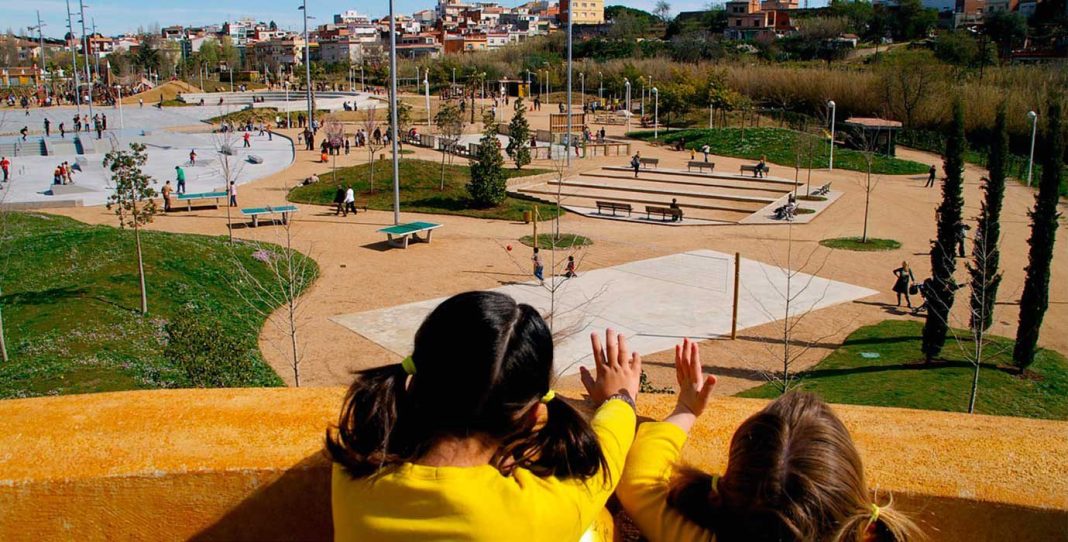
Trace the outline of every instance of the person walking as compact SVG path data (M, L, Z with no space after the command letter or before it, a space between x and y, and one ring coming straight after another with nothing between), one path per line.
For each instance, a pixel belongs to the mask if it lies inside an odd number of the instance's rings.
M231 181L229 187L229 207L237 207L237 192L236 183L233 181Z
M0 157L0 169L2 169L3 178L3 182L8 182L10 173L9 172L10 167L10 163L9 159L5 156Z
M531 259L533 266L533 273L536 278L542 283L544 283L544 269L538 247L533 247L533 254Z
M355 215L357 214L357 210L355 206L355 200L354 191L352 187L348 186L345 193L344 200L344 216L346 216L350 210Z
M265 129L268 138L268 142L273 140L273 133L272 129L270 125L267 125Z
M574 260L574 256L568 256L568 259L564 275L567 278L575 278L578 276L576 272L576 264Z
M342 185L338 185L335 194L333 201L336 207L335 216L342 214L346 197L347 192Z
M138 98L139 108L143 108L144 103L142 98Z
M180 166L176 165L175 168L176 172L177 194L185 194L186 190L186 176L184 170Z
M22 141L27 141L28 131L28 126L24 126L19 132L21 135Z
M190 154L189 152L190 165L195 167L196 163L195 161L197 156L195 149L191 149Z
M971 227L963 222L958 222L955 226L955 235L958 252L958 257L963 258L965 257L965 241L967 234Z
M106 114L102 114L101 117L101 124L104 131L108 130L107 122L107 118Z
M903 261L900 267L896 269L892 272L896 278L893 289L897 296L897 306L901 305L902 296L904 296L908 308L913 308L911 303L910 294L910 289L915 281L914 276L907 261Z
M936 174L936 165L931 165L928 172L928 178L925 187L933 187L935 182Z
M170 196L174 189L173 188L169 179L162 188L161 191L164 203L164 211L168 213L171 209L171 201Z
M61 138L65 138L65 125L62 121L59 125L59 129L61 136Z
M640 152L637 152L632 156L630 165L634 172L634 177L637 178L639 174L640 164Z
M47 118L45 118L43 122L44 130L47 138L48 137L50 136L51 121Z
M701 150L702 154L703 152L704 162L709 162L709 157L710 149L709 145L706 144L702 146Z
M250 146L250 133L248 132L244 132L243 139L243 147L245 148L249 148Z

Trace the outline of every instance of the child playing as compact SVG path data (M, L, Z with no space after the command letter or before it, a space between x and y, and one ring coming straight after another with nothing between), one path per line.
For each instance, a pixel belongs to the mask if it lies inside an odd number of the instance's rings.
M913 540L921 536L913 523L892 508L876 504L865 482L861 460L846 428L825 403L813 395L796 391L786 394L746 420L732 437L726 471L722 477L675 465L690 428L707 405L716 377L703 375L697 345L688 341L676 347L675 364L680 391L676 409L662 422L645 423L638 429L617 494L623 506L649 541L759 541L800 540L873 542Z
M567 278L573 278L577 277L576 268L576 264L573 255L569 255L565 270L564 276Z
M633 401L638 392L641 360L612 329L606 332L607 350L596 333L592 338L596 373L581 369L581 378L598 409L590 422L553 393L553 343L549 328L534 308L494 292L467 292L444 301L423 322L415 336L413 354L401 363L362 371L345 398L337 428L327 431L326 447L335 463L332 476L332 505L335 540L578 540L603 508L620 477L622 464L633 438L636 420Z

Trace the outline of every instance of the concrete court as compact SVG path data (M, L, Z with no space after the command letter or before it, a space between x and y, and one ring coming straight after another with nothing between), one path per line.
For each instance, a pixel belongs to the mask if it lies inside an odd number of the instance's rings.
M553 333L556 337L555 362L557 374L563 376L577 372L580 365L592 366L588 334L610 327L625 335L634 351L647 355L671 348L684 337L706 339L730 334L733 290L733 255L707 250L696 250L590 271L572 279L558 278L556 320ZM415 332L425 316L445 298L439 298L399 306L333 317L333 321L402 356L410 354ZM742 329L781 319L785 316L786 275L781 268L742 258L738 327ZM800 273L793 276L791 315L851 301L879 293L870 289ZM550 293L547 286L528 281L494 289L535 307L544 315L550 312Z

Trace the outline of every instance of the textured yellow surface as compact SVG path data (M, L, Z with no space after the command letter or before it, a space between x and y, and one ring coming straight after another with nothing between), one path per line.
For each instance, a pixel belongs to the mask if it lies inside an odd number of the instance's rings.
M328 461L320 454L325 426L335 419L344 390L339 388L184 390L133 392L0 401L0 540L85 539L319 539L330 537ZM935 540L1068 540L1068 423L868 407L835 406L860 447L871 485L894 495L895 503L914 515ZM736 425L764 404L761 400L718 398L694 431L684 453L685 460L713 472L724 468L727 445ZM643 395L638 402L642 415L660 418L672 407L673 396Z

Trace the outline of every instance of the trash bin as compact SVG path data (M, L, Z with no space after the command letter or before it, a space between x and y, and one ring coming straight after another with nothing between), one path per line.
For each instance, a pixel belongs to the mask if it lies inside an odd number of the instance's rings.
M532 211L526 210L527 211L523 211L523 220L525 224L529 224L532 220Z

